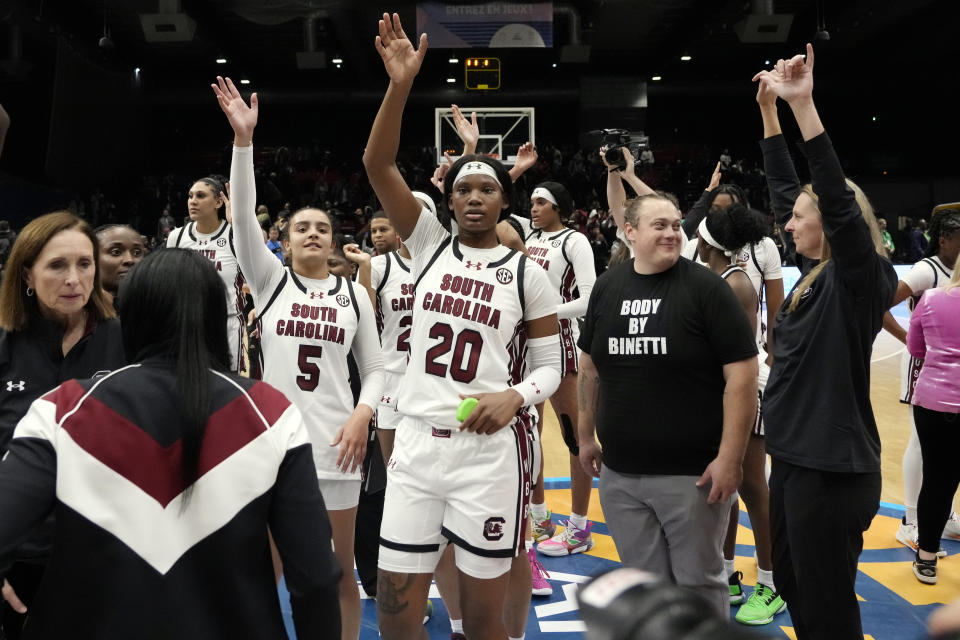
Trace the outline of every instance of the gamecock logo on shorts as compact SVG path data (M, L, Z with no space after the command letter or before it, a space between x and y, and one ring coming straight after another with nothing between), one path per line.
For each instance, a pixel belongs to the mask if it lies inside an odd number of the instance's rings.
M514 277L512 271L506 268L499 268L496 273L496 278L498 282L505 285L511 283Z
M339 294L336 298L337 303L342 307L346 307L350 304L350 300L348 296L343 294Z
M484 538L490 541L498 541L504 536L503 528L506 520L502 517L490 517L485 521L483 534Z

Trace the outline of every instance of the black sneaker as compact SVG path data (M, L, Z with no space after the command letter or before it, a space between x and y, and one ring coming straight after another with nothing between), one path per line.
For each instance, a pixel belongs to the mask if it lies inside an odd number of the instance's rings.
M913 570L916 577L920 582L933 585L937 583L937 558L930 560L924 560L919 557L919 553L917 553L913 565Z
M729 584L729 589L730 605L738 605L743 603L746 599L742 583L743 574L739 571L736 571L730 575L728 580Z

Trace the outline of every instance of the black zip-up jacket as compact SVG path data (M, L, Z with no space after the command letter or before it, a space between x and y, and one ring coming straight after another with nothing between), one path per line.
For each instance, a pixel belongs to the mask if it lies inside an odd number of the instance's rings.
M122 343L120 321L115 319L98 320L91 314L84 335L64 357L62 352L63 330L61 326L42 317L34 318L25 330L10 332L0 329L0 458L5 453L18 423L25 415L32 402L65 381L74 378L88 378L120 368L126 364ZM17 550L16 559L43 561L49 554L52 540L53 520L48 518L30 534L28 541Z
M791 291L778 313L773 365L763 399L767 451L774 457L795 465L835 472L880 472L880 441L870 399L870 361L873 343L897 287L897 276L890 262L876 252L869 228L847 183L829 137L824 133L803 144L809 164L814 192L818 194L824 232L831 246L832 258L807 291ZM786 223L800 187L782 134L761 141L770 192L779 223ZM799 307L792 313L785 312L794 294L802 296ZM814 264L806 259L802 271Z

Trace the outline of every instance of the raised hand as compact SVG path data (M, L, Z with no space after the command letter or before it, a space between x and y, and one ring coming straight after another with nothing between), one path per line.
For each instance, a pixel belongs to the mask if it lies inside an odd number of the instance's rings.
M455 127L460 138L464 143L464 155L475 153L479 138L479 129L476 118L476 112L471 112L471 120L468 121L459 107L455 105L451 105Z
M422 34L419 41L419 47L415 50L412 43L403 30L400 19L398 14L394 13L392 18L385 12L379 23L379 34L375 40L375 48L382 59L386 70L392 82L409 86L418 73L428 46L426 33Z
M431 182L442 194L444 190L444 180L446 175L453 164L453 160L446 151L444 155L446 162L442 162L436 169L433 175L430 179Z
M758 105L762 108L774 107L776 105L777 95L769 89L769 84L764 82L758 82L758 88L756 98ZM753 80L757 80L757 76L755 76Z
M251 94L249 107L244 101L231 79L217 76L217 84L211 84L220 105L235 133L235 146L247 146L251 143L254 129L258 119L258 99L256 93Z
M521 168L521 173L526 171L536 164L538 157L537 151L532 142L527 141L519 148L514 166Z
M721 179L721 163L718 161L710 181L706 190L711 191L715 190L719 186Z
M789 60L779 60L775 68L770 71L762 71L753 76L753 81L758 81L766 90L790 104L811 99L813 88L814 53L812 45L808 43L806 47L806 57L799 55L795 56ZM758 90L758 102L760 102L760 94Z

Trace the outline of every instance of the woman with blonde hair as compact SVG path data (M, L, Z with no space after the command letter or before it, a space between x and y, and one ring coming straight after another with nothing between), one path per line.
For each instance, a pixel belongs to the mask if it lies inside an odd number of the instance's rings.
M774 573L778 589L788 606L798 638L863 638L855 586L858 558L863 546L863 536L878 508L881 488L880 441L869 395L870 361L873 343L896 288L897 276L885 253L872 208L861 190L846 178L813 102L813 48L808 43L806 59L800 54L755 75L765 134L761 145L775 213L793 239L803 275L778 313L772 367L763 400L767 451L771 455L770 510ZM802 134L812 182L801 189L780 129L775 101L779 97L789 104Z

